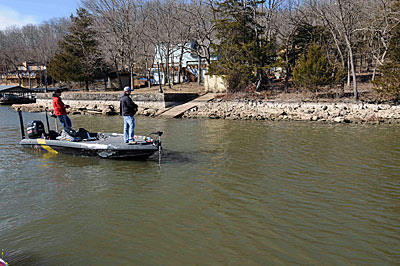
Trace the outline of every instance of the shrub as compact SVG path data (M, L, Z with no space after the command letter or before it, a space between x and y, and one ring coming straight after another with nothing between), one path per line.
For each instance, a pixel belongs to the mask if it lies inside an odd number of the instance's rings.
M293 81L296 87L306 89L312 91L316 91L322 86L330 85L339 79L337 75L335 75L334 67L328 60L321 47L316 44L312 44L309 48L307 52L301 56L299 61L293 71Z

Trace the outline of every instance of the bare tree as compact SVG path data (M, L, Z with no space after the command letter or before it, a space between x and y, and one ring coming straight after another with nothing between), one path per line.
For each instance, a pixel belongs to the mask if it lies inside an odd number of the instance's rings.
M18 67L25 61L37 63L46 66L50 60L54 55L57 46L57 42L65 36L70 20L68 19L63 18L59 19L55 19L38 25L29 24L20 28L16 27L12 27L0 32L2 36L0 39L0 64L4 65L7 72L11 70L16 72L19 78L19 84L21 84L21 76ZM45 71L45 80L47 76ZM48 83L45 81L46 87Z
M38 45L36 48L36 62L44 66L45 68L44 72L45 76L44 84L46 92L48 83L47 78L47 67L51 59L57 51L57 47L58 42L62 40L64 36L66 36L68 32L68 27L70 26L71 20L66 18L62 18L58 19L54 19L47 22L42 23L39 27L37 34L38 40Z
M286 2L283 0L268 0L261 4L261 11L264 15L259 23L265 27L266 40L271 41L273 37L283 23L280 20L278 24L278 17L281 9L284 8L288 11L292 11L295 9L292 7L298 7L299 3L297 2Z
M346 47L347 56L349 64L349 69L352 75L354 98L358 100L358 92L355 68L354 53L354 46L356 33L364 31L365 24L363 23L368 16L365 11L365 1L357 0L309 0L308 3L311 8L330 30L333 38L337 44L338 51L343 57L343 53L340 48L339 42L343 42Z
M289 56L292 46L294 35L300 23L302 23L306 15L302 9L301 11L301 1L293 1L293 0L286 3L279 3L283 6L274 6L275 9L281 8L283 9L275 14L272 9L265 13L267 14L265 23L270 30L266 32L268 35L272 35L272 29L275 28L279 43L284 47L284 57L286 74L285 77L285 89L287 92L289 85L289 79L291 72L291 68Z
M21 76L20 72L18 68L23 61L26 61L27 55L28 53L23 33L20 28L14 27L10 27L4 30L4 38L1 42L0 57L3 61L3 63L8 69L17 73L19 86L21 86Z
M375 77L377 68L383 65L385 61L389 47L389 43L392 38L392 31L400 22L400 14L399 10L395 10L392 5L396 2L392 0L376 0L368 3L365 8L369 9L367 13L371 16L366 27L366 36L370 53L374 61L373 72L373 76L372 78L374 81Z
M189 5L186 6L187 9L185 10L189 15L189 19L192 25L191 28L192 33L191 37L196 41L195 52L198 58L198 82L200 85L201 79L201 60L204 58L209 65L211 62L212 46L216 41L216 26L215 22L217 18L217 14L215 6L217 1L213 0L192 0Z
M119 67L120 66L127 69L130 73L131 85L132 89L134 86L134 72L140 51L140 47L141 41L140 37L143 33L146 18L143 14L143 3L138 1L126 0L83 0L82 2L85 7L95 15L97 28L102 36L100 39L101 45L105 48L105 52L109 61L113 61L118 71Z
M168 86L171 87L171 80L170 65L171 57L179 44L179 33L175 30L176 20L175 14L177 13L178 7L177 9L178 2L175 0L168 0L164 1L158 0L153 0L148 5L147 14L149 18L147 26L147 39L152 40L157 50L156 53L160 59L165 60L165 65L163 66L165 73L164 78L168 82Z

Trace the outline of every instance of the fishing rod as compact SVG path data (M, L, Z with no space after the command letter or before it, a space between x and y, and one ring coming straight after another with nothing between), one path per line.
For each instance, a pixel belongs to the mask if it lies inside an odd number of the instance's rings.
M47 124L48 134L50 134L50 128L48 116L47 110L47 106L45 109L45 112L46 120Z

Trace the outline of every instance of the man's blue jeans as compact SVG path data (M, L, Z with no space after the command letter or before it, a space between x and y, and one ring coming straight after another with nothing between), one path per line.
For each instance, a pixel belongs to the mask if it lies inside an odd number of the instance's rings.
M134 116L123 116L124 124L124 139L125 143L132 141L134 141L134 135L135 121Z
M72 124L70 118L66 115L61 115L57 116L63 128L70 127L72 127Z

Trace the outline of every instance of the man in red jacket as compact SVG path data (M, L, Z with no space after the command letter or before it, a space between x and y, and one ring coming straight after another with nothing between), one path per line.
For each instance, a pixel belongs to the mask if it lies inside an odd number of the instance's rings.
M69 105L65 105L60 98L62 90L61 89L57 89L53 95L53 99L52 104L54 109L54 113L58 118L60 122L63 127L64 128L68 127L72 127L71 121L69 117L67 115L66 108L69 108Z

